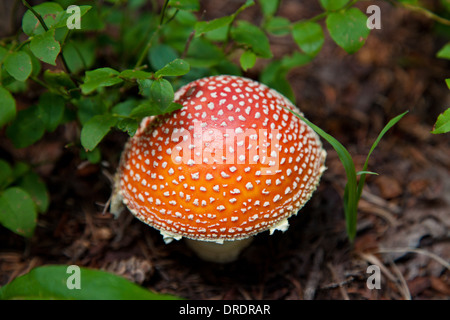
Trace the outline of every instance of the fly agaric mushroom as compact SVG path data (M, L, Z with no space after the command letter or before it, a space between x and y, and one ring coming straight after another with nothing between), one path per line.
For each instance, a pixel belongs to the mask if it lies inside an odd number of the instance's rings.
M138 219L160 231L166 243L186 237L189 245L202 259L218 262L232 262L250 241L251 237L263 231L287 230L289 217L297 212L308 201L318 184L325 167L326 154L317 134L302 121L283 107L300 112L291 102L274 90L255 81L243 77L221 75L196 80L179 89L175 95L175 102L182 104L182 108L168 115L144 118L134 137L128 141L123 152L115 182L111 212L119 212L118 205L123 202Z

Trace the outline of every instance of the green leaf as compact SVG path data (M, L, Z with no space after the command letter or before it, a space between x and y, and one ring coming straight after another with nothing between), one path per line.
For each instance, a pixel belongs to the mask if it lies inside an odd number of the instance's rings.
M360 175L366 174L375 175L379 175L378 173L370 171L359 171L355 174Z
M14 179L19 179L25 175L26 173L30 171L30 165L26 164L28 163L21 162L17 162L14 166L13 171Z
M27 237L32 237L36 225L37 215L34 203L29 194L22 189L17 187L11 187L0 194L0 223L5 227L19 235Z
M390 120L388 123L382 130L372 145L372 146L366 158L362 171L367 171L369 160L372 153L382 138L390 128L391 128L399 121L409 112L407 111ZM356 200L359 201L360 198L362 193L365 181L365 176L367 175L363 173L359 181L357 188L357 196ZM354 228L350 230L353 237L356 233L356 217L357 216L353 217L354 220L353 225L354 223Z
M63 12L59 12L56 18L57 22L58 21L54 26L56 28L67 27L67 19L71 17L73 14L72 12L68 12L65 10L61 11ZM82 5L77 7L80 9L80 17L83 17L92 7L93 6L86 5Z
M227 26L234 20L234 16L232 14L231 16L227 16L219 18L209 21L199 21L196 23L194 28L196 32L195 35L196 37L200 37L202 34Z
M151 96L150 89L153 82L154 81L150 79L146 79L144 80L137 80L138 85L139 89L139 94L145 97L150 98L151 98Z
M3 62L4 58L8 55L8 50L5 48L0 46L0 62Z
M144 80L152 77L153 75L152 73L139 70L133 70L129 69L131 70L125 70L120 73L119 76L121 78L129 80Z
M169 81L163 79L159 79L152 82L151 89L150 88L152 100L156 103L159 109L163 111L173 102L174 97L174 93L173 88Z
M72 73L76 73L81 70L85 70L93 66L95 62L96 48L96 43L87 39L82 40L71 40L65 44L62 50L62 54L66 61L69 69Z
M105 103L104 99L99 95L95 95L91 97L85 97L77 101L78 109L78 117L83 127L92 117L97 115L101 115L107 112L108 108Z
M148 56L151 65L154 70L159 70L172 61L178 58L178 55L176 51L170 46L163 44L157 44L159 45L152 46L149 51Z
M307 54L301 53L297 51L290 56L284 56L281 60L281 67L287 71L295 67L299 67L304 65L310 62L313 58L313 57Z
M16 148L23 148L28 146L40 140L43 135L45 131L45 126L43 122L39 117L39 112L37 106L32 106L28 108L19 111L15 119L10 126L6 130L7 135L11 140Z
M444 47L439 50L436 56L439 58L449 59L450 61L450 43L447 43Z
M33 37L30 43L30 49L35 56L42 61L52 65L56 65L55 61L61 49L59 42L55 40L54 36L55 34L55 29L51 29L44 33L37 35Z
M41 95L39 99L38 110L39 116L43 122L47 131L51 132L55 130L61 122L63 118L65 106L65 100L60 96L50 92L46 92Z
M322 28L318 23L312 22L298 22L293 27L292 34L295 41L300 48L307 54L312 56L316 56L321 49L324 42L324 34Z
M117 124L116 123L116 128L124 132L126 132L130 135L128 136L134 136L139 126L139 121L138 121L135 119L124 118L124 119L119 120Z
M0 159L0 193L3 188L4 188L11 183L14 179L13 171L9 163L2 159Z
M87 152L86 153L87 160L91 163L96 164L100 162L101 160L101 152L99 148L95 148L94 150Z
M103 271L80 267L79 280L80 288L79 290L72 287L76 271L64 265L48 265L35 268L28 273L15 279L10 283L0 288L0 299L4 300L9 299L26 299L79 300L171 300L180 298L169 295L155 293L147 290L119 276Z
M0 106L1 104L0 111L0 128L14 119L16 115L16 105L14 97L13 97L9 91L2 87L0 87Z
M438 134L450 132L450 108L449 108L439 115L431 133L436 134Z
M51 28L58 22L61 15L64 11L62 7L58 4L54 2L46 2L32 7L36 12L40 14L48 28ZM45 32L39 21L31 11L27 10L24 15L22 21L22 28L25 34L29 36L37 35Z
M233 22L237 15L245 9L255 4L253 0L247 0L236 12L228 16L223 17L219 18L209 21L200 21L196 23L194 28L196 32L195 36L198 37L205 33L213 31L222 28L226 29L225 34L227 33L228 28L223 28L229 25Z
M244 51L240 57L240 63L243 70L246 71L254 66L256 61L256 56L252 51L246 50L248 51Z
M178 9L190 11L197 11L200 9L200 5L198 0L170 0L168 4L170 6Z
M117 115L128 117L133 109L138 105L138 101L134 99L128 99L119 103L112 108L111 111L112 114Z
M370 30L366 24L367 16L358 9L356 8L350 8L348 10L330 13L326 20L326 24L329 31L330 35L335 42L348 53L353 53L359 50L364 45L365 41L369 34Z
M320 0L320 2L323 8L328 11L334 11L340 9L345 5L347 4L349 0Z
M83 127L81 131L81 143L86 151L90 151L94 149L108 133L110 131L111 127L115 126L118 120L113 116L109 114L102 115L97 115L91 118Z
M279 0L260 0L257 2L259 2L264 16L267 17L272 17L276 12L278 8L279 4Z
M291 86L286 77L287 74L292 68L301 66L311 61L312 57L308 55L298 52L294 52L293 56L285 56L280 60L275 60L268 64L263 70L260 75L260 82L261 82L276 90L282 94L290 100L290 101L295 102L295 96Z
M161 69L159 70L155 73L155 77L170 76L180 76L184 75L189 72L190 69L190 65L185 61L181 59L176 59L171 62L170 62Z
M98 89L98 88L112 86L119 83L123 82L123 79L118 78L119 72L113 69L109 68L100 68L91 71L87 71L84 82L81 86L82 92L84 94L88 94Z
M57 71L45 70L43 75L45 82L53 87L64 87L70 89L76 88L74 83L66 72L62 71Z
M258 27L246 21L239 21L237 26L231 30L231 36L237 43L242 45L248 49L250 49L258 56L265 58L272 58L272 53L270 47L269 41L267 37L263 31Z
M30 75L32 71L32 62L30 56L26 53L22 51L14 52L7 56L4 62L4 65L8 73L18 81L25 81Z
M22 177L18 183L18 186L24 190L30 195L36 206L38 212L43 213L47 211L49 204L49 197L45 183L41 179L36 173L30 171Z
M191 67L199 67L210 68L222 62L225 58L224 52L219 48L215 45L208 41L202 38L194 38L188 50L187 56L185 60L189 63Z
M151 101L146 101L138 106L131 112L130 117L132 117L140 121L141 120L146 117L154 115L160 115L172 112L182 108L183 106L177 103L172 102L167 108L163 110L159 108L159 106L155 103Z
M277 36L282 36L288 34L290 31L290 24L291 24L289 20L283 17L273 17L265 23L264 28L270 33Z

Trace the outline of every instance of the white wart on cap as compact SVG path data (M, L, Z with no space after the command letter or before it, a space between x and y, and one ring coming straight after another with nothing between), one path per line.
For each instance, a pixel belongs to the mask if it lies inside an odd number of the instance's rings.
M262 231L279 229L285 231L288 227L287 219L294 214L307 202L318 185L323 172L326 154L316 133L298 118L282 107L286 107L296 112L301 112L281 94L255 81L242 77L222 75L199 79L184 86L175 93L175 101L184 107L168 115L144 118L137 132L128 142L122 155L115 186L116 203L121 200L138 219L160 231L166 241L185 238L201 241L230 245L231 241L246 239Z

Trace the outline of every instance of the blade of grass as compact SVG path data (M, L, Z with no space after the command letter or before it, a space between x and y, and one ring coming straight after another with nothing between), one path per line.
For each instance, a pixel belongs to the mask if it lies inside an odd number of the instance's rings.
M356 172L355 166L352 158L348 151L340 142L299 114L285 107L283 107L306 123L310 127L319 135L329 143L335 150L345 169L347 180L345 187L343 199L343 203L346 221L347 235L352 243L356 235L357 219L357 213L358 203L361 197L362 190L365 182L365 178L367 174L373 174L377 175L377 173L367 171L368 163L372 153L386 132L396 124L408 111L405 112L392 119L382 130L373 144L368 154L362 171ZM357 175L361 176L357 184Z
M405 112L397 116L389 121L388 123L382 130L373 144L368 154L365 162L363 168L362 173L358 184L357 197L358 202L360 198L362 193L362 190L364 186L366 176L365 171L367 170L369 159L372 153L380 141L387 131L391 128L409 112L410 111L405 111Z
M347 232L350 240L353 240L356 228L357 200L357 182L355 165L351 156L348 151L339 141L305 118L299 114L285 107L284 108L302 120L333 147L337 153L339 158L343 165L347 176L347 183L345 187L344 198L344 209L347 226Z

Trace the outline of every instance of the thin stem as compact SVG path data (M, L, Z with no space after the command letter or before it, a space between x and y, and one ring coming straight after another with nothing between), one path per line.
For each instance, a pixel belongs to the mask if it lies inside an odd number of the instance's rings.
M159 25L162 25L163 23L163 22L165 15L165 11L167 7L169 0L165 0L161 13L160 21Z
M404 7L412 11L414 11L422 14L429 18L438 22L445 25L450 26L450 20L448 20L440 16L425 8L402 2L403 3L398 3L399 5Z
M31 5L25 0L22 0L22 2L25 6L26 7L30 10L39 21L44 29L46 31L50 30L49 29L46 24L41 15L33 9Z
M16 51L20 51L20 50L22 47L30 42L31 42L32 37L31 39L31 37L25 41L21 43L20 44L15 50Z
M34 81L43 87L44 87L50 91L50 92L54 91L53 92L57 91L56 92L63 95L68 98L70 98L70 96L67 92L62 90L58 90L50 86L35 76L30 76L30 79Z
M175 18L179 11L179 9L177 9L173 15L164 23L167 24L168 24Z
M135 69L139 67L143 62L151 46L153 40L157 33L159 33L160 30L163 23L164 18L165 14L165 11L167 7L169 0L165 0L161 13L160 20L160 22L157 28L153 33L146 46L139 57L137 62L135 66Z
M156 35L159 31L161 27L162 26L158 26L156 30L153 33L146 46L142 52L134 68L135 69L141 66L147 54Z
M48 31L49 29L41 15L35 10L33 8L26 0L22 0L22 2L26 8L32 12L33 14L38 20L45 31ZM66 72L70 75L68 65L62 52L62 50L60 55L59 55L64 66Z
M193 38L194 38L195 32L195 28L190 34L185 46L184 50L181 56L181 59L184 59L186 56L188 51Z

